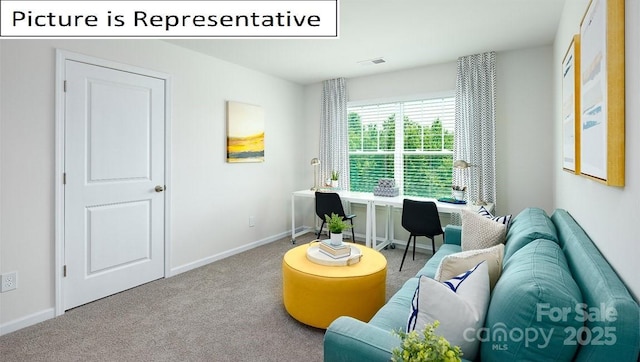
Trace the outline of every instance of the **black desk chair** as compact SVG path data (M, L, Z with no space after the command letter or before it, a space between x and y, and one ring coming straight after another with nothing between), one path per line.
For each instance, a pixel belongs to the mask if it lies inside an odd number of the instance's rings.
M343 220L348 220L351 222L352 240L355 244L355 234L353 226L353 218L357 216L353 214L346 215L339 195L336 193L319 192L315 191L315 208L317 216L323 221L318 232L317 237L319 240L323 228L326 222L325 215L331 216L332 212L343 217Z
M437 235L445 235L442 228L437 207L434 202L426 201L419 201L404 199L403 203L402 218L402 227L411 233L410 234L401 263L399 271L401 270L413 236L413 260L415 260L416 236L424 236L431 239L432 243L432 250L435 254L435 242L434 237Z

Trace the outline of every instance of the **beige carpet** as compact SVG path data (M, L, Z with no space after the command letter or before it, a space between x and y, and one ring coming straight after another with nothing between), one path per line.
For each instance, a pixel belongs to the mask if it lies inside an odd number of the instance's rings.
M281 260L285 252L294 246L286 238L170 278L158 280L68 311L62 316L0 337L0 360L4 362L15 361L322 361L322 343L324 331L301 324L289 316L284 309L281 296ZM397 291L408 278L414 275L427 260L427 255L418 253L414 262L409 251L402 272L398 272L404 246L381 251L388 259L387 299ZM312 234L298 238L298 245L312 240Z

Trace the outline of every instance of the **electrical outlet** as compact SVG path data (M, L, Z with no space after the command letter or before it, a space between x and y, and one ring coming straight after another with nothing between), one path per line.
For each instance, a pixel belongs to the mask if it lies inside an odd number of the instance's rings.
M255 225L255 216L249 216L249 227L254 227Z
M9 272L11 273L2 274L1 279L1 288L0 292L5 292L16 289L17 287L17 272Z

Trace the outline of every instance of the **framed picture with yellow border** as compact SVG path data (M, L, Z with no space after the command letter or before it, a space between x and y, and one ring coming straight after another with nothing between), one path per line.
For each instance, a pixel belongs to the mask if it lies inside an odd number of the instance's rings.
M591 0L580 26L580 160L580 174L610 186L624 186L625 180L625 73L625 22L624 8L625 0Z

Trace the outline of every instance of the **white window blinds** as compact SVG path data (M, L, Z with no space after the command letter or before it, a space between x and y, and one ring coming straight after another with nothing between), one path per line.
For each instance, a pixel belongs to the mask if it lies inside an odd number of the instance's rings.
M360 191L371 192L377 184L379 178L394 178L403 195L434 197L447 197L451 196L455 101L455 97L445 97L412 101L353 106L348 107L350 183L352 191Z

